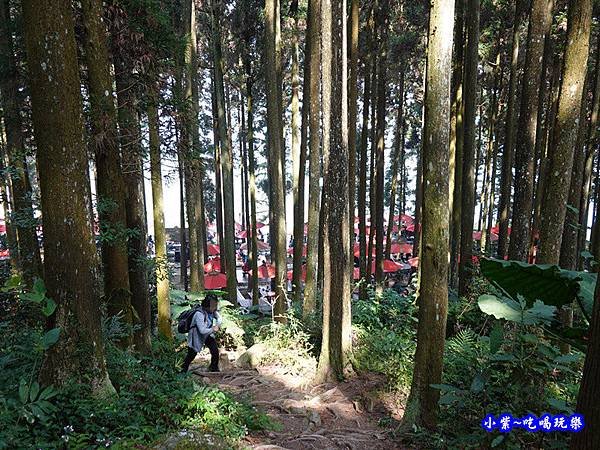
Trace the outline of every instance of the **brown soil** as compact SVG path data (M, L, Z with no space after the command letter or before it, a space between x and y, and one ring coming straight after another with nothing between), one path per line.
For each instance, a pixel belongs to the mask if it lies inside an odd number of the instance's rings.
M288 369L272 364L249 370L237 368L234 363L227 364L227 359L222 354L222 373L207 373L202 370L207 361L203 359L200 366L192 366L192 370L207 383L214 384L240 398L246 399L269 416L274 422L279 424L278 430L250 434L243 441L243 446L255 449L343 449L372 450L405 448L394 439L393 430L401 416L403 399L386 393L384 376L373 374L363 374L341 383L310 386L311 374L290 373ZM232 354L228 357L234 362L236 355Z

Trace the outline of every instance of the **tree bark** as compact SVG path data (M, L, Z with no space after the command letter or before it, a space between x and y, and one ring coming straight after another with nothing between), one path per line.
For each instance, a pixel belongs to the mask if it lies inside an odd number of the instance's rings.
M475 194L475 120L477 93L477 74L478 56L480 0L468 0L467 5L468 15L466 19L467 33L468 40L465 57L464 88L465 92L464 99L464 145L462 183L461 234L459 273L459 295L465 295L468 291L473 273L472 255L473 247L473 226Z
M422 426L428 429L435 429L437 422L437 410L440 391L430 385L442 382L442 373L448 294L448 284L449 216L448 212L449 194L449 153L447 149L449 144L450 110L450 77L452 65L452 33L454 13L454 0L442 0L433 2L430 12L426 76L424 141L423 152L423 247L421 253L421 272L427 283L421 283L419 298L419 318L417 334L417 345L412 384L403 421L403 427ZM471 10L477 18L478 1L474 0Z
M25 139L21 114L23 107L23 101L19 92L18 76L11 33L11 22L9 4L9 0L3 0L0 6L0 68L0 85L1 103L6 133L6 143L8 159L8 164L12 170L9 173L12 189L13 208L11 220L16 230L18 245L11 254L22 272L26 285L31 286L35 278L43 275L38 242L36 232L37 221L34 217L31 195L31 189L25 164Z
M372 23L370 13L366 28L366 51L364 57L364 85L363 100L362 123L360 149L360 159L358 201L359 227L360 277L366 281L368 275L367 262L367 248L366 215L367 179L368 144L369 130L369 117L371 94L371 75ZM364 299L367 295L367 289L366 282L361 283L360 297Z
M112 311L121 311L128 326L134 323L131 306L127 245L127 229L125 201L125 186L118 144L117 113L114 104L112 76L110 70L110 61L106 35L106 28L102 20L103 8L101 0L81 0L83 23L85 31L84 47L88 76L88 85L91 110L92 141L96 159L97 205L102 237L102 258L104 278L104 295ZM150 350L140 341L142 347L137 350L145 353ZM127 336L122 343L126 346L131 343L131 336Z
M351 266L348 188L348 112L347 72L346 0L322 0L323 76L323 115L324 124L331 123L331 134L325 126L323 131L324 143L323 147L325 166L323 201L325 234L323 316L323 340L317 373L317 380L331 380L340 379L352 373L350 358L351 348L350 275ZM326 112L330 112L332 119L327 119ZM328 136L331 145L325 144ZM332 17L340 18L333 22Z
M301 121L301 131L298 123L300 118L299 105L299 70L298 55L299 51L298 34L298 0L293 0L291 9L294 20L294 32L292 46L292 156L294 167L293 179L294 187L294 223L293 274L292 285L294 292L294 302L300 302L302 298L302 267L304 243L304 222L306 157L308 118L308 86L310 82L309 60L311 55L307 52L305 57L304 72L303 101Z
M378 55L379 63L377 81L377 100L376 155L376 192L375 199L376 203L375 214L376 242L375 278L376 284L376 292L382 295L384 277L383 266L384 244L383 245L384 229L383 223L384 209L384 176L385 154L385 130L386 126L387 78L386 73L387 67L388 35L389 17L388 4L386 0L378 0L379 4L376 21L378 28L379 50Z
M321 170L320 123L320 73L321 52L320 31L320 20L321 0L309 0L308 9L308 20L306 50L306 61L310 75L310 81L308 85L307 98L308 102L304 103L309 110L308 114L309 120L309 170L312 175L309 179L308 234L307 247L307 261L303 308L303 316L306 317L315 312L317 292L317 266L319 249L320 209L320 187L319 182Z
M462 165L464 140L463 119L464 110L463 99L464 42L465 0L457 0L455 11L456 22L454 29L454 64L452 76L450 140L449 154L449 201L451 238L450 239L450 286L456 290L458 286L458 256L460 252L460 231L462 191Z
M349 170L349 211L350 245L353 253L355 239L354 228L355 218L356 184L356 162L357 152L356 148L357 134L357 113L358 107L357 103L358 65L359 25L359 0L350 0L350 21L348 25L348 57L349 61L348 82L348 119L349 125L348 144L349 160L348 164ZM353 263L351 269L353 277Z
M223 211L224 241L221 245L221 255L225 257L225 261L227 281L227 289L230 301L234 302L237 297L237 283L235 249L235 232L233 184L232 152L227 133L228 126L225 114L225 102L223 80L223 61L221 50L220 12L215 0L211 3L212 9L212 38L214 69L214 77L218 120L219 138L221 146L221 164L223 188Z
M583 87L587 65L591 24L591 0L573 0L569 6L568 28L560 95L552 148L553 152L550 163L549 177L544 198L543 211L540 235L539 263L557 264L559 260L559 255L565 219L568 194L573 164L574 150L576 142L582 98Z
M271 191L270 208L273 220L269 224L272 237L272 246L271 250L275 267L274 289L276 301L274 309L274 316L278 322L285 322L287 273L286 266L286 239L285 220L284 177L283 164L284 144L282 140L281 91L281 79L278 75L280 58L280 43L277 31L279 20L279 0L266 0L265 7L265 59L267 67L272 67L278 70L266 70L267 112L267 128L269 155L268 161L269 173L269 183Z
M86 189L87 156L82 117L82 108L73 15L70 2L65 0L50 3L27 0L22 2L25 43L28 61L34 135L37 145L37 165L39 174L44 232L44 244L45 284L48 295L58 306L46 325L50 328L60 328L59 340L47 350L40 372L40 381L45 385L62 385L73 380L90 385L95 393L104 394L115 392L107 374L100 320L99 297L96 287L96 250L87 206Z
M388 224L386 236L385 253L385 259L389 259L390 255L392 239L391 238L394 221L396 198L398 176L398 168L401 156L404 147L403 138L404 140L403 129L404 118L403 114L404 92L404 70L400 70L399 95L399 102L397 114L396 131L394 147L394 153L392 157L391 180L391 184L389 205Z
M149 350L151 346L151 308L148 289L146 262L147 226L144 199L143 170L143 155L141 145L141 135L138 114L138 99L131 65L127 57L114 51L115 73L117 93L119 131L120 131L120 144L126 190L125 204L126 208L126 222L131 234L128 241L128 257L129 283L131 291L131 304L139 319L140 328L133 335L133 345L144 352ZM109 313L113 315L120 311L109 307ZM132 314L134 311L122 311L126 314Z
M163 203L163 192L159 127L158 104L158 86L151 86L150 97L147 108L149 135L149 149L152 191L155 244L155 272L157 288L158 318L158 333L167 340L173 340L173 335L171 324L171 313L169 293L169 276L166 251L166 238Z
M541 80L541 62L544 51L544 39L551 26L551 16L554 0L532 0L531 4L525 63L522 82L522 90L519 119L516 138L515 157L514 202L512 214L512 225L509 249L509 259L514 260L525 261L527 257L530 238L530 226L532 214L532 203L534 175L533 171L538 102Z

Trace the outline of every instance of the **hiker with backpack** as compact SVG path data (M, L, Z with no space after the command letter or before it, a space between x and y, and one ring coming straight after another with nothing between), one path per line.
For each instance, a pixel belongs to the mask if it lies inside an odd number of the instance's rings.
M211 355L211 362L208 370L211 372L218 372L219 352L214 333L218 331L222 322L221 317L217 310L218 304L218 299L216 295L212 293L208 293L201 303L200 307L196 307L186 311L179 317L178 331L182 333L188 332L188 351L183 363L181 372L187 372L191 363L204 346L209 348Z

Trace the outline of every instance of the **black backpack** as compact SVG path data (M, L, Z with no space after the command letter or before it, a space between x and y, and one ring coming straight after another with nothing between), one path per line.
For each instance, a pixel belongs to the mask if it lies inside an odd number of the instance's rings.
M193 318L196 312L203 311L202 307L199 305L195 305L189 309L182 312L178 317L178 325L177 329L178 333L183 334L188 333L192 327L191 324Z

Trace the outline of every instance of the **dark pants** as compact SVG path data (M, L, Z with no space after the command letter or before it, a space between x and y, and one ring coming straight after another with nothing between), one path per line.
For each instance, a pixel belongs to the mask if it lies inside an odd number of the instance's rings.
M204 341L204 345L209 348L211 355L211 362L209 367L209 371L218 371L219 356L219 352L217 344L215 338L209 335ZM195 358L197 354L195 350L188 346L188 352L184 360L182 367L182 372L187 372L191 363Z

